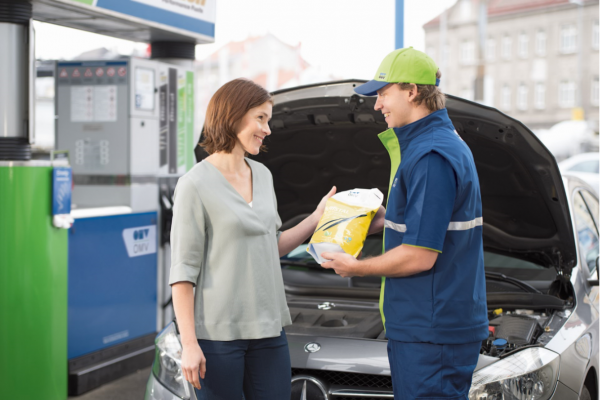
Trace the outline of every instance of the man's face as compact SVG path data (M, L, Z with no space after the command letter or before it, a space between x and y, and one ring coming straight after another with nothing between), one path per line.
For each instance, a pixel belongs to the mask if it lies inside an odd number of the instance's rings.
M412 90L410 91L401 90L398 84L392 83L377 91L377 100L374 109L383 113L385 117L385 120L389 128L401 127L407 125L410 121L410 115L411 105L410 103Z

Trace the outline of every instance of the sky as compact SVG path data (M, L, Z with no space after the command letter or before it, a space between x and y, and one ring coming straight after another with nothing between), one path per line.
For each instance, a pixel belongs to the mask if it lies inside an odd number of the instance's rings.
M230 41L241 41L249 37L271 33L287 44L301 46L301 54L308 63L322 71L340 78L354 78L371 79L382 59L395 48L395 0L262 0L258 1L238 0L215 0L217 5L215 43L198 45L196 49L196 58L203 59ZM113 49L122 54L130 54L135 49L143 51L147 45L39 22L35 22L36 36L36 57L44 59L70 59L85 51L101 47ZM456 0L404 0L405 11L404 32L404 45L424 51L424 33L422 25L456 2Z

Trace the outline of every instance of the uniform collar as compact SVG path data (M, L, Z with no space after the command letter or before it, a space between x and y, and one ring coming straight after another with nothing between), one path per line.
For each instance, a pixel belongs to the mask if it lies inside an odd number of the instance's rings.
M431 113L423 118L402 127L392 129L400 142L404 142L412 140L432 125L444 125L450 122L448 115L447 110L444 108Z

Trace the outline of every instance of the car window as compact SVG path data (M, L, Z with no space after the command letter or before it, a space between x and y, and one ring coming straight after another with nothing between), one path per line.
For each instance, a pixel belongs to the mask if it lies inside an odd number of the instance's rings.
M579 172L594 173L599 173L600 161L596 160L590 160L588 161L580 162L569 168L569 171Z
M582 196L581 192L577 192L574 197L573 208L579 248L583 263L587 265L590 272L595 270L596 259L598 256L598 231L593 218Z

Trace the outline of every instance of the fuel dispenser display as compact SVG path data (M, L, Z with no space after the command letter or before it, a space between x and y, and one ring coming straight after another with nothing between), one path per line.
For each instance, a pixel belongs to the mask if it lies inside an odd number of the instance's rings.
M114 61L56 62L56 78L57 148L68 150L71 158L74 186L72 195L74 224L69 232L68 329L69 394L78 395L141 366L150 365L154 355L153 344L156 331L162 328L166 287L163 279L168 262L168 243L163 239L164 225L169 223L163 197L169 199L178 178L194 165L193 72L183 67L145 59L128 58Z

